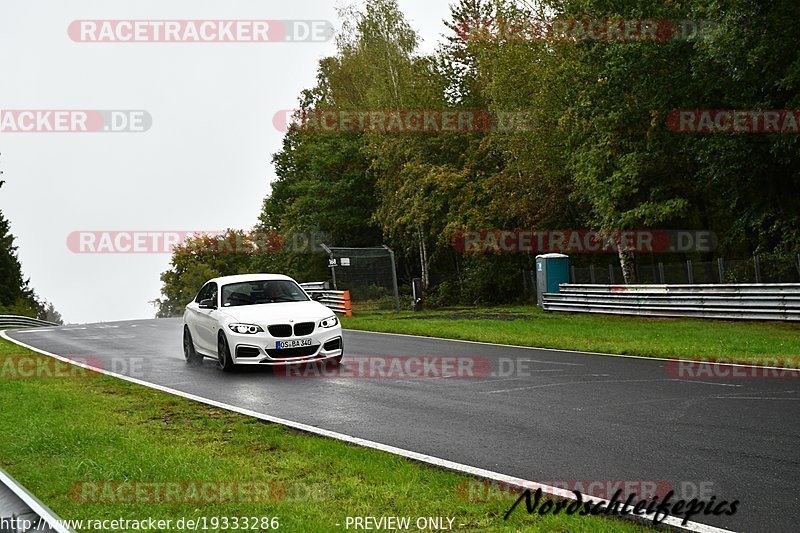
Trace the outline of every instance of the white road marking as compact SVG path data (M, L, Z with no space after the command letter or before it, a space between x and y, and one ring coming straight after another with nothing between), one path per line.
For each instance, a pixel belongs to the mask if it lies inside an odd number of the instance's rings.
M662 399L656 399L652 400L641 400L618 403L594 404L588 407L576 407L572 409L578 411L582 411L586 409L602 410L610 407L624 406L641 405L651 403L662 403L665 401ZM688 400L680 399L675 399L676 402L685 402ZM697 401L693 399L688 401Z
M694 384L713 385L717 386L740 387L743 385L737 384L733 384L717 383L705 381L686 380L678 379L674 379L670 381Z
M584 366L583 364L573 363L544 361L532 359L520 359L520 361L526 362L530 362L544 364L560 365L573 366Z
M484 384L488 383L488 384L500 382L513 381L517 381L527 379L522 377L517 377L515 378L507 378L493 379L473 380L465 381L465 383L472 384Z
M751 400L775 400L796 401L800 401L800 398L774 397L759 397L737 396L714 396L711 398L718 399L728 399Z
M588 384L611 383L624 383L647 382L661 382L672 381L667 379L648 379L644 380L588 380L563 382L544 384L508 389L488 391L481 391L480 394L496 394L526 390L528 390L574 384Z
M5 331L0 331L0 337L41 354L123 380L187 399L269 422L283 425L302 431L393 454L446 469L477 477L496 481L516 488L536 490L540 488L543 493L569 500L575 500L575 496L572 492L558 487L542 484L537 482L467 465L373 441L265 414L159 385L142 380L84 364L40 349L8 336ZM684 524L681 518L668 516L663 519L662 523L683 531L690 531L694 533L734 533L733 531L690 521ZM591 497L596 502L603 502L608 506L611 501L597 497ZM653 520L654 513L641 515L645 520Z

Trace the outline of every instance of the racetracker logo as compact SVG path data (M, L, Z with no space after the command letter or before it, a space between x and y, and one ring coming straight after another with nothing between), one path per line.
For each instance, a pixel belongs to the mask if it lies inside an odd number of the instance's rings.
M11 356L0 359L0 379L59 378L94 377L98 374L80 366L52 358L23 356ZM102 365L102 361L96 358L76 358L75 361L100 369L98 364Z
M295 482L273 481L216 481L190 480L188 481L83 481L73 484L69 492L70 497L74 502L84 504L206 504L235 503L260 504L286 501L303 502L320 501L326 499L326 489L324 485Z
M534 490L543 485L567 492L576 491L595 498L610 499L619 491L622 498L627 498L634 495L645 499L662 498L672 491L676 497L684 499L711 499L715 492L715 482L706 480L702 481L685 480L674 484L664 480L547 480L536 482L530 482L519 480L519 484L512 485L492 480L476 480L463 481L457 485L456 491L458 498L469 503L504 502L516 500L525 489Z
M490 480L470 480L458 484L456 491L459 498L464 501L472 503L480 503L494 501L504 501L517 499L524 489L530 489L534 490L540 485L545 485L567 491L578 491L584 494L609 500L618 490L622 491L623 498L633 494L639 495L643 498L651 498L667 494L673 487L668 481L658 480L549 480L515 486Z
M112 133L133 132L140 133L149 130L153 121L151 116L147 111L141 110L48 110L6 109L0 111L0 133L88 133L107 132Z
M796 134L800 129L800 111L784 109L770 110L703 109L688 109L686 110L675 110L669 113L666 124L668 129L673 132L706 134L717 133L757 133Z
M295 363L275 368L275 375L291 378L352 378L375 379L472 379L492 376L492 365L490 359L479 357L457 356L345 356L340 365L333 366L322 363Z
M327 240L327 235L323 232L300 232L284 236L275 231L245 233L215 230L210 231L74 231L67 236L67 248L74 253L105 254L109 253L138 254L176 253L189 254L252 254L275 253L282 250L287 250L293 253L312 253L322 251L321 244Z
M0 359L0 379L24 379L35 378L44 379L77 378L96 377L100 374L89 369L103 370L135 377L143 377L145 369L146 359L139 357L120 358L116 357L103 358L92 356L70 356L65 358L70 361L63 361L56 358L28 356L11 356ZM113 339L113 335L108 338Z
M564 41L571 42L584 41L607 42L658 42L704 38L717 23L707 20L684 20L678 21L658 19L488 19L463 22L456 27L457 36L464 41Z
M331 22L323 20L75 20L68 26L68 35L72 41L84 43L254 43L279 42L327 42L333 37L334 28Z
M504 111L490 112L486 110L430 109L417 109L395 110L377 109L375 110L280 110L273 116L273 125L279 132L287 132L292 126L304 132L325 133L357 132L398 134L411 133L468 133L494 131L503 133L532 131L536 123L534 117L526 111Z
M668 253L698 251L709 252L716 248L717 240L715 233L710 231L680 230L604 230L465 230L457 233L453 240L453 248L459 252L476 253L522 253L526 254L554 252L569 253L613 253L620 251L655 253Z
M671 377L679 379L696 379L700 380L709 379L800 379L800 371L797 367L797 363L793 361L773 358L767 358L760 363L764 366L752 366L710 361L668 361L665 365L665 371Z

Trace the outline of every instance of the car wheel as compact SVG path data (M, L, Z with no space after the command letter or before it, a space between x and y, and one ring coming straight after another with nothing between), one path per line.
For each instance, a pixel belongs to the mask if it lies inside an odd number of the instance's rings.
M218 351L217 366L224 371L229 371L233 369L234 365L231 356L229 347L226 338L224 334L220 334L218 338Z
M195 350L192 338L187 326L184 329L183 342L183 346L185 361L191 365L197 365L202 363L203 357L199 354Z

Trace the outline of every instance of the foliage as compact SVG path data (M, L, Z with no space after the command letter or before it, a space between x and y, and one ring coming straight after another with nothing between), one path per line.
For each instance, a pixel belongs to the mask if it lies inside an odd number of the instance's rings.
M343 246L389 245L396 253L401 285L421 276L432 300L442 304L511 302L520 299L522 270L532 267L531 256L470 256L454 251L451 240L462 230L531 228L615 230L645 228L713 230L719 237L718 257L750 257L754 252L792 258L800 249L800 135L675 133L666 126L669 112L680 109L799 109L800 49L793 46L800 6L795 0L697 0L655 3L643 0L454 0L446 34L430 56L418 52L419 39L394 0L373 0L361 10L341 10L342 26L335 55L320 60L316 85L300 94L299 117L322 111L451 109L484 111L495 117L522 116L521 128L494 128L463 133L385 133L365 130L331 133L291 125L273 161L277 175L259 218L257 230L285 233L323 231L330 237L327 244ZM712 20L704 35L647 42L582 39L522 39L491 33L511 22L542 20ZM323 253L316 257L287 251L259 256L235 268L222 268L212 259L185 274L196 277L246 268L294 273L305 281L326 275ZM191 291L178 280L189 266L180 264L164 278L169 295L164 312L173 314ZM632 281L631 254L619 254L624 273Z
M243 231L230 229L219 235L200 235L188 237L185 242L175 247L173 251L170 269L161 274L163 298L153 301L157 308L156 316L160 318L182 315L186 305L192 301L207 280L220 276L247 273L253 252L250 246L252 239Z
M22 268L17 256L17 247L14 243L15 238L10 229L10 223L0 211L0 314L24 316L48 320L58 323L63 323L60 315L55 309L52 303L40 300L30 285L29 280L23 277ZM1 188L4 182L0 182Z

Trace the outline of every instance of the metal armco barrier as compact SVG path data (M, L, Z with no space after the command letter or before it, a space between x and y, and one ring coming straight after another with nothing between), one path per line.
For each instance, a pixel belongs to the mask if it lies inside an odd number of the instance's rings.
M595 285L561 284L559 293L544 293L543 308L548 311L653 316L756 320L800 321L800 284L658 285Z
M321 298L318 301L331 309L336 313L345 314L345 316L352 316L351 300L349 291L341 291L324 289L324 282L311 282L299 284L309 295L320 294Z
M0 530L4 532L41 533L75 533L72 529L65 527L54 513L8 474L0 468L0 519L4 519L5 523ZM33 523L31 528L23 529L18 522L12 525L10 520L15 518L28 520Z
M0 329L7 329L31 327L56 326L59 326L59 324L52 322L36 319L35 318L12 315L0 315Z

